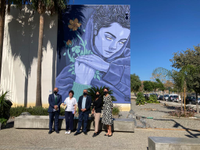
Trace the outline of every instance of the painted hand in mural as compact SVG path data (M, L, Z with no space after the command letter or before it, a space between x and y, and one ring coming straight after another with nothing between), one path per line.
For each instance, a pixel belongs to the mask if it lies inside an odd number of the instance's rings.
M75 65L75 71L76 77L75 82L80 84L89 85L90 85L91 81L93 78L95 74L95 70L92 68L83 63L76 60Z
M83 55L85 56L80 56L77 58L75 59L78 61L87 65L88 66L89 66L94 69L100 71L107 72L107 71L109 67L109 63L108 63L101 58L96 55Z

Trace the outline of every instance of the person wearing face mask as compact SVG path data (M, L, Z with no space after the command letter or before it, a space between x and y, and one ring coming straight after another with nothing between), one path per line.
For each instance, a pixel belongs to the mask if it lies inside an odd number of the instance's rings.
M53 94L50 94L48 99L49 105L48 111L49 115L49 132L47 133L51 134L52 132L52 127L54 118L55 116L54 126L54 130L55 128L56 133L59 133L58 126L59 119L60 107L62 100L62 96L58 94L58 88L54 88L53 92L54 90Z
M84 120L84 123L83 130L82 130L85 135L87 135L87 124L89 116L91 104L91 98L92 97L88 96L88 92L87 89L84 89L83 91L83 95L79 97L78 103L79 113L79 118L77 132L74 134L75 136L81 133L80 130L80 129L82 125L82 121Z
M95 134L94 132L93 137L95 137L100 133L98 132L99 126L99 122L101 114L101 113L103 102L101 97L99 91L96 92L96 97L93 103L92 115L93 114L94 114L95 120Z
M113 105L111 96L108 93L109 89L108 88L104 88L104 93L103 100L104 104L103 105L103 111L102 122L105 126L106 124L107 129L107 133L104 135L110 137L112 136L112 132L111 127L113 123L112 113Z

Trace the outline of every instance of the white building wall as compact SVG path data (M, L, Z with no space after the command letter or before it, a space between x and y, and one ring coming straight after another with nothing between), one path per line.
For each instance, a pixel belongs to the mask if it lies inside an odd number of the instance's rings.
M3 91L9 91L9 98L14 104L14 106L23 105L27 102L27 106L35 106L36 94L37 60L38 41L39 29L39 14L30 10L25 6L21 11L13 5L9 14L7 12L5 19L4 43L3 48L2 72L1 81L1 87ZM42 69L42 103L44 107L48 106L48 96L51 92L55 84L56 66L56 59L57 37L57 15L51 16L46 14L45 17L44 35L43 46Z

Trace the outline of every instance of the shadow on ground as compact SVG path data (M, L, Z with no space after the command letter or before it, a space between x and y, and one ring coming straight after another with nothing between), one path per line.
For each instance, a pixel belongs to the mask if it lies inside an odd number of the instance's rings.
M188 136L186 133L185 137L186 136L190 138L198 138L200 135L200 130L190 129L192 128L187 128L182 125L173 119L155 119L153 120L160 121L170 121L174 122L174 123L173 127L176 128L180 127L185 130L188 134ZM197 132L195 134L191 132Z

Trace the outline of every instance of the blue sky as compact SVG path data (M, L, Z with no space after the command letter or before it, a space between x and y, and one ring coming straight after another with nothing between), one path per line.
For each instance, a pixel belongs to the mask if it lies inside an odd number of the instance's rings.
M95 0L75 0L71 0L71 4L131 4L131 74L135 73L135 74L139 76L141 80L150 80L151 75L154 69L158 67L163 67L167 69L172 69L172 63L168 60L173 57L173 53L191 48L200 44L200 0Z

